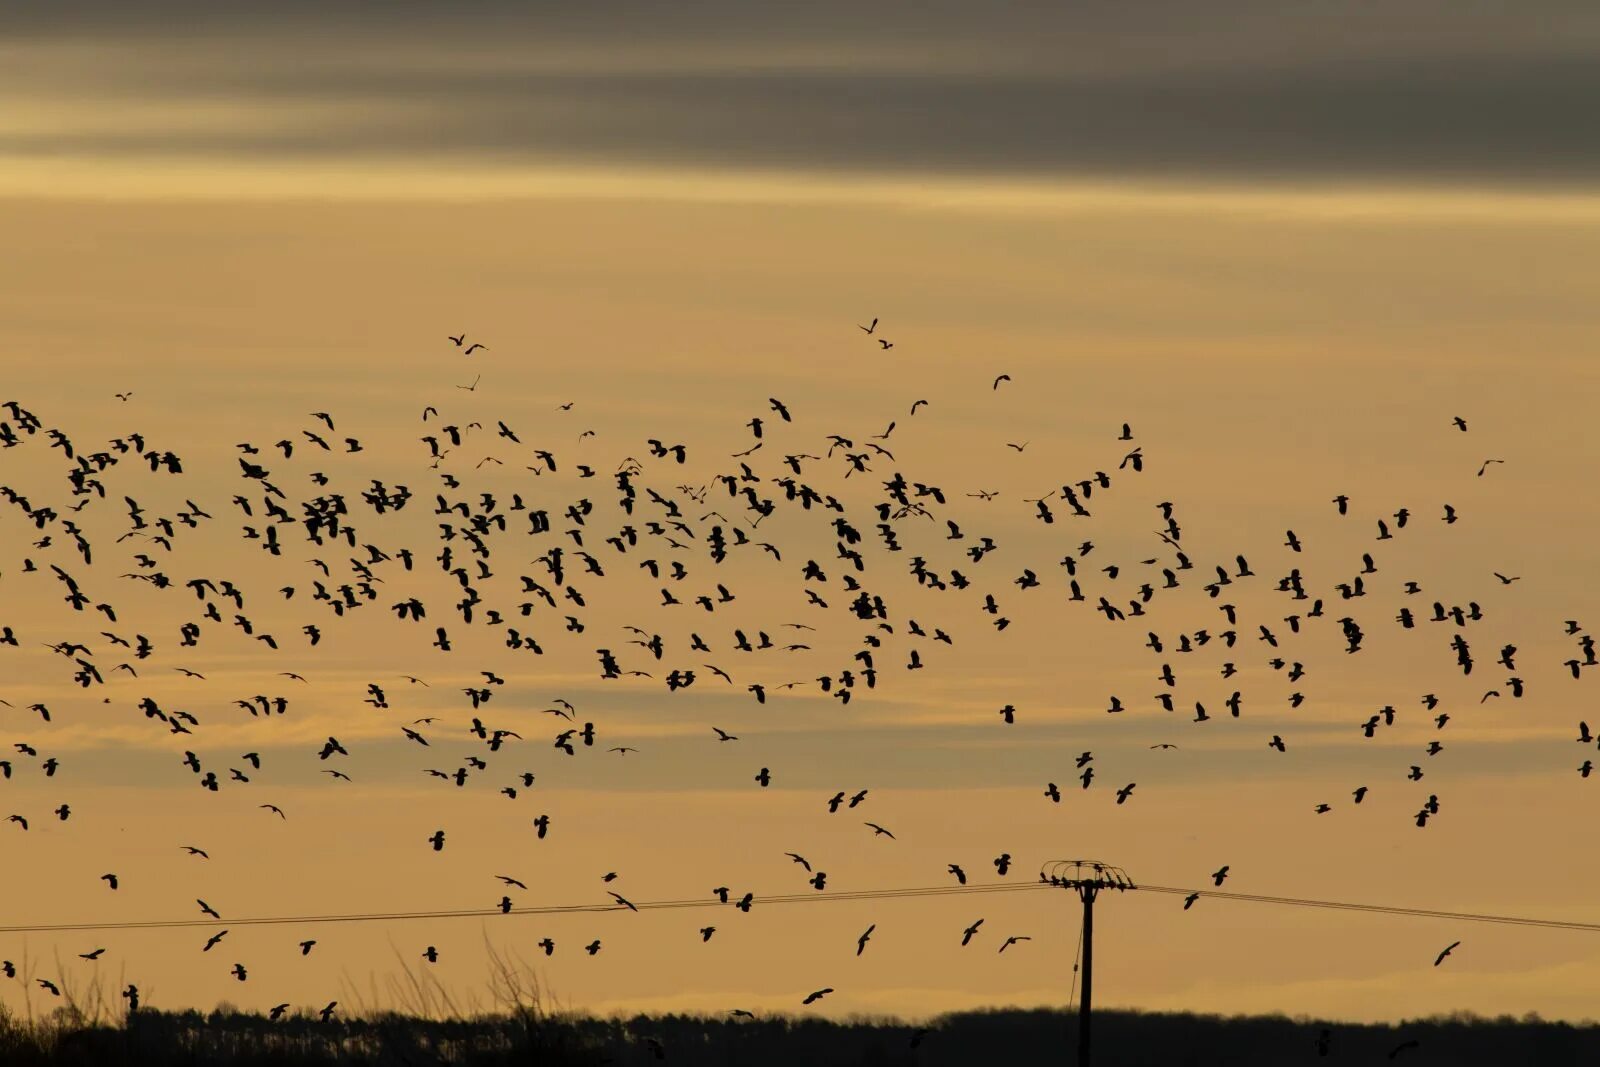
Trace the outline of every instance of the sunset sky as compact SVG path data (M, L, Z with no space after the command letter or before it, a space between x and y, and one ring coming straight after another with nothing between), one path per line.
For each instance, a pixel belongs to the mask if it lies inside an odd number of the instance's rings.
M77 514L62 450L0 408L20 445L0 450L0 484L58 515L43 528L0 498L0 678L0 819L0 908L0 957L71 988L137 982L151 1007L389 1006L402 964L487 1007L487 943L534 961L552 994L574 1009L930 1014L964 1007L1067 1004L1080 910L1060 891L828 902L829 893L974 882L1031 881L1054 858L1103 858L1145 883L1248 893L1600 923L1600 859L1585 842L1600 800L1599 750L1575 743L1600 671L1563 666L1600 622L1595 500L1600 148L1591 133L1600 15L1588 4L1387 3L915 4L230 4L19 4L0 40L0 392L88 455L133 432L183 460L177 477L126 456ZM1600 948L1595 934L1131 893L1097 910L1096 998L1103 1006L1390 1019L1457 1010L1593 1018ZM293 517L318 493L344 493L361 543L416 557L374 565L376 598L338 619L310 591L354 581L349 550L281 525L282 556L262 551L262 483L241 477L238 443L252 443ZM512 511L476 587L545 653L513 652L441 569L436 493L477 506L482 493L551 510L551 534ZM757 895L750 915L722 908L230 928L229 918L494 908L505 874L517 907L705 898L720 884ZM802 481L842 501L893 634L852 616L829 514L782 501L783 455L805 453ZM1123 607L1173 562L1158 504L1169 501L1193 566L1140 617L1111 623L1093 609L1100 595ZM892 520L905 552L887 552L873 509L896 472L947 493L933 515ZM204 613L191 579L233 580L278 652ZM561 591L537 557L558 543L585 602L518 614L521 574ZM737 472L756 416L766 425L750 464L779 509L757 527L715 478ZM196 505L212 516L162 549L129 532L127 495L154 521ZM848 668L871 633L878 679L844 706L815 684ZM1278 580L1296 566L1326 613L1291 635ZM47 932L13 927L201 919L197 899L222 913L214 927ZM705 543L712 510L782 556L744 545L716 565ZM557 697L596 727L596 746L555 750ZM688 548L642 533L662 513L647 487L682 504ZM1238 606L1238 646L1177 652L1180 634L1229 629L1219 603ZM379 517L360 498L375 478L415 493L404 511ZM592 500L583 542L607 573L587 575L561 511ZM79 688L59 641L88 645L106 684ZM71 611L54 563L118 615ZM39 986L0 978L0 1005L54 1007ZM145 696L200 720L181 736L138 710ZM420 437L479 423L436 469ZM907 571L916 555L969 589L921 589ZM623 516L613 472L638 459L636 514ZM523 736L495 754L467 730L473 717ZM1241 553L1256 573L1209 597L1202 587ZM1482 609L1468 626L1427 622L1433 601ZM811 648L737 652L734 628ZM1108 472L1076 518L1059 487ZM252 718L234 700L286 695L286 715ZM602 679L596 648L655 678ZM413 595L428 603L425 624L397 620L389 605ZM1086 541L1078 604L1059 561ZM738 598L708 614L692 600L721 582ZM424 773L485 760L462 788ZM859 474L843 458L895 424ZM188 750L223 781L213 794L182 761ZM688 446L684 465L649 454L650 439ZM626 521L643 535L625 554L604 543ZM1335 620L1349 614L1366 636L1351 656ZM1360 724L1388 704L1397 722L1365 739ZM166 591L119 576L155 568L174 580ZM864 804L829 815L827 798L863 789ZM1449 642L1460 633L1477 661L1464 677ZM1340 599L1369 552L1365 598ZM462 689L504 678L476 712ZM663 636L657 663L625 626ZM1074 759L1088 749L1098 775L1082 790ZM829 874L815 892L789 851ZM696 670L692 688L666 691L673 667ZM681 559L682 583L639 569ZM105 632L157 646L140 661ZM63 518L94 545L85 565ZM1293 684L1268 659L1304 663ZM317 759L331 735L350 755Z

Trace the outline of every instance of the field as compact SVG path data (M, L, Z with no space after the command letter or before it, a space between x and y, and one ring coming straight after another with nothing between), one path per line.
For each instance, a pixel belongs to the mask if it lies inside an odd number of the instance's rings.
M970 1065L1001 1056L1015 1062L1075 1064L1076 1018L1057 1011L997 1011L950 1014L919 1026L884 1018L835 1021L773 1017L737 1020L681 1015L604 1019L531 1013L442 1021L393 1014L324 1023L306 1011L273 1022L255 1014L137 1011L123 1025L83 1023L67 1008L33 1022L0 1016L0 1062L10 1065L299 1064L425 1065L440 1064L640 1065L670 1062L722 1067L737 1065ZM1411 1065L1529 1064L1562 1065L1600 1062L1600 1027L1526 1019L1453 1017L1382 1025L1331 1024L1283 1017L1232 1017L1109 1011L1094 1019L1094 1063L1101 1067L1400 1063Z

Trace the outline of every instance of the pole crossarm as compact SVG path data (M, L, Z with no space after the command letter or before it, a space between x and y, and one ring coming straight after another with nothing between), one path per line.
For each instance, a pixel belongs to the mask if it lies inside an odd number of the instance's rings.
M1050 861L1041 868L1040 882L1048 885L1078 890L1081 896L1086 891L1093 894L1103 889L1114 889L1124 891L1139 888L1123 868L1097 860L1075 859Z

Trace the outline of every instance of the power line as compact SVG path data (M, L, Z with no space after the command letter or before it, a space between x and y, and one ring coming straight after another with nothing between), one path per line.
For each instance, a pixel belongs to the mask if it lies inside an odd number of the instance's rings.
M245 917L238 919L204 919L0 925L0 933L78 932L83 931L202 928L278 925L402 921L425 919L490 918L508 915L552 915L621 912L630 910L625 904L609 903L513 907L507 912L497 907L466 909L424 910L400 912ZM969 885L783 894L753 897L752 905L935 897L981 893L1005 893L1049 888L1042 883L1003 882ZM633 902L634 911L735 907L733 901L694 899Z
M1600 923L1447 911L1443 910L1271 896L1162 886L1138 885L1130 888L1140 891L1215 898L1256 903L1266 903L1414 917L1422 917L1516 925L1582 932L1600 933Z
M630 910L624 904L607 903L514 907L504 913L499 907L250 917L223 920L201 919L0 925L0 934L231 927L428 920L611 913ZM1600 922L1537 918L1301 898L1152 885L1130 885L1133 891L1282 905L1471 922L1481 922L1600 934ZM754 897L753 905L879 900L900 900L980 894L1026 892L1054 887L1042 882L997 882L952 886L938 886L780 894ZM634 909L644 911L731 907L735 904L699 898L634 902Z

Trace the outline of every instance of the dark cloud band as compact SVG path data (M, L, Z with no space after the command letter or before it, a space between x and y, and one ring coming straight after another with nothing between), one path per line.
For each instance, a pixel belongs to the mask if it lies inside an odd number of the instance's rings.
M1593 36L1600 15L1573 14L1565 39L1548 24L1530 36L1510 14L1495 20L1469 7L1436 42L1409 24L1391 36L1352 34L1332 17L1295 22L1247 0L1234 0L1240 19L1198 22L1175 9L1143 31L1123 8L988 10L933 5L902 33L884 41L880 21L824 4L798 22L762 24L747 8L692 3L671 21L655 6L616 5L586 16L539 5L467 3L446 20L434 5L385 5L389 18L367 28L348 10L319 24L311 6L210 5L194 39L148 36L150 6L140 22L113 13L89 30L24 16L17 30L42 51L63 41L99 42L105 63L40 63L33 83L0 78L21 99L225 101L271 121L220 128L145 123L123 130L32 127L0 134L0 150L23 154L109 154L583 163L774 167L804 171L1173 178L1450 181L1583 186L1600 176L1600 139L1593 136L1588 102L1600 97L1600 69L1574 47ZM604 70L552 59L578 51ZM812 49L807 66L792 59L802 40ZM888 59L876 70L868 43ZM827 63L830 35L842 58Z

